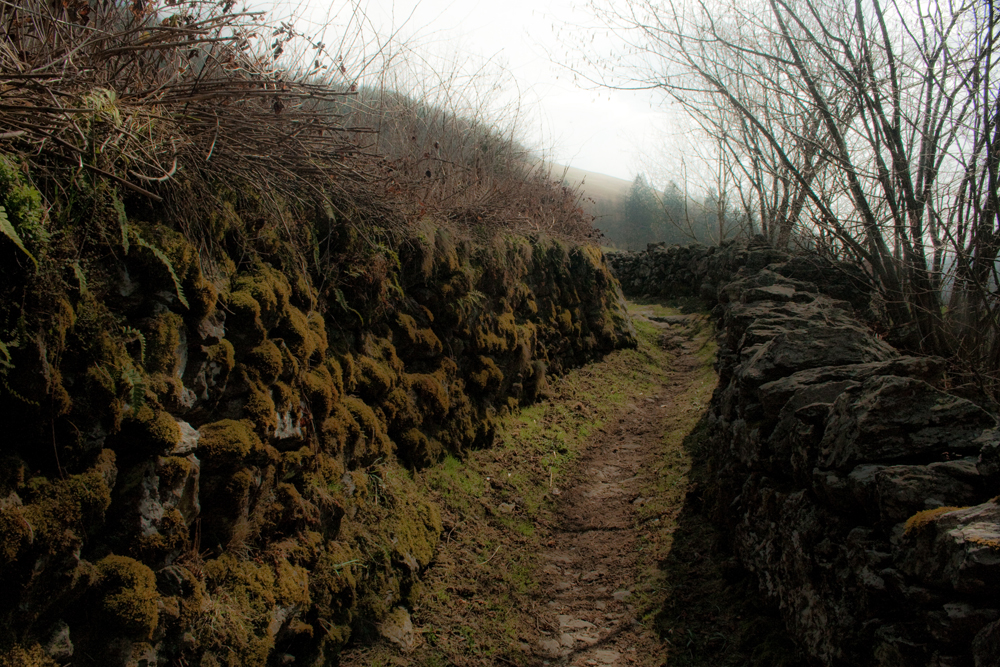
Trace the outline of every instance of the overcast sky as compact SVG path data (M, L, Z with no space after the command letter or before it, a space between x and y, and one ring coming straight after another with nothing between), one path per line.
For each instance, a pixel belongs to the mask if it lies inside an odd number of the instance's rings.
M594 23L584 2L523 0L386 0L363 2L359 5L373 29L384 35L397 32L397 38L411 45L415 52L439 58L438 64L452 60L474 70L484 65L486 81L500 82L494 93L499 103L520 97L521 135L534 147L541 148L552 161L631 180L638 171L648 171L663 141L664 111L651 107L657 98L649 93L613 91L575 85L573 73L552 61L567 62L567 50L590 38L582 27ZM303 0L308 6L297 11L318 24L331 18L327 16L330 0ZM346 4L333 11L343 24Z

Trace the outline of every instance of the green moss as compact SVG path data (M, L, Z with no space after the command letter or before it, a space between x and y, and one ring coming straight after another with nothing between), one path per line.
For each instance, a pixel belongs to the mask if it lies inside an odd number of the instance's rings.
M200 320L206 317L214 311L218 303L219 293L215 286L203 277L199 268L192 278L184 282L183 289L189 303L189 311L194 320Z
M478 369L469 374L470 383L474 388L483 393L492 394L498 392L500 388L504 378L503 374L490 357L484 356L478 356Z
M200 430L201 435L197 454L207 468L216 468L229 467L260 458L265 455L262 443L248 422L227 419L202 426Z
M206 349L206 354L210 363L213 363L220 367L223 371L222 375L223 379L228 376L228 373L235 367L235 351L233 345L227 340L223 339L218 343Z
M270 630L276 590L274 573L269 567L250 561L239 561L227 553L219 558L206 562L203 569L211 603L198 629L199 641L218 664L233 667L249 665L264 665L274 645L274 639Z
M338 403L334 407L330 415L322 424L320 430L320 440L323 451L328 454L339 455L343 453L349 441L353 442L360 432L360 428L343 403Z
M303 363L321 360L328 346L325 329L325 325L321 316L314 312L307 315L300 310L292 306L288 306L284 312L281 321L274 334L282 338L295 358Z
M280 272L269 266L260 266L253 274L239 276L233 283L233 290L243 290L259 305L259 318L266 332L275 327L284 315L289 306L289 301L292 291L287 277Z
M439 442L435 448L428 437L417 428L410 428L400 434L397 438L397 447L401 457L410 461L416 461L423 465L431 463L439 458L442 453Z
M135 639L146 639L151 637L158 620L157 602L158 598L154 573L145 565L129 557L111 554L96 563L98 578L97 585L98 597L95 609L101 624L105 624L114 632L121 632Z
M343 382L343 392L350 393L356 389L357 381L357 376L356 365L354 357L350 352L339 356L335 361L341 369L341 374Z
M559 313L555 323L563 334L568 334L572 333L574 327L572 313L567 309L562 309Z
M124 413L120 432L108 441L120 456L132 460L145 458L151 455L161 455L173 449L181 441L181 433L178 424L167 412L146 405L136 410L129 410Z
M488 320L483 320L473 329L473 346L480 354L491 355L498 355L508 351L510 347L516 339L516 328L514 328L511 320L511 334L507 335L508 331L504 331L499 334L492 330L496 326L495 322L491 324Z
M307 323L312 336L315 349L315 357L321 361L326 355L329 347L326 329L325 320L319 312L315 311L310 311L307 315Z
M537 398L547 396L550 390L547 378L547 366L544 361L535 359L530 365L530 371L524 382L524 390L526 399L530 402L539 399Z
M161 563L180 553L188 543L190 535L184 517L178 509L174 508L165 513L158 523L156 531L142 534L130 542L128 552L134 557L144 562Z
M294 382L300 377L301 370L305 364L300 362L292 353L288 346L282 341L280 347L282 355L282 369L279 377L286 382Z
M8 220L28 246L47 241L48 235L44 228L45 210L40 192L30 185L13 157L0 154L0 206L4 207Z
M261 344L252 349L245 355L243 362L246 366L259 380L262 384L269 385L275 382L282 373L283 365L282 352L272 340L264 340Z
M365 399L374 402L378 401L394 388L397 380L390 368L369 356L361 356L356 360L357 393Z
M252 381L249 385L249 392L242 408L243 417L251 421L258 431L267 434L272 434L276 431L278 424L278 417L275 404L270 392Z
M309 603L309 573L304 567L293 565L286 559L282 558L277 561L276 568L276 601L283 606L297 606L304 609Z
M228 334L238 340L250 345L256 345L265 338L266 332L262 318L261 306L249 291L241 290L231 292L225 299L228 313L226 323Z
M497 329L498 335L504 339L504 349L508 350L512 349L517 345L518 337L518 332L513 312L507 310L497 318Z
M159 478L161 488L174 488L186 480L195 468L193 461L187 457L175 456L167 456L159 459L156 469L156 473Z
M179 427L175 419L166 412L157 410L153 417L146 425L149 441L153 443L156 449L160 451L166 451L176 446L180 441L181 436ZM144 411L140 409L140 413Z
M396 329L401 348L405 350L407 355L417 358L431 358L441 355L443 351L442 343L436 334L429 328L418 328L416 321L413 317L400 313L396 319Z
M0 506L0 568L7 568L17 561L20 554L34 539L33 531L22 508L16 505L6 505Z
M420 412L410 392L399 386L393 390L378 404L385 416L390 431L396 431L414 426L420 423L422 419Z
M347 642L351 634L351 623L357 602L357 590L360 577L364 570L357 564L363 555L343 542L330 541L310 575L310 595L319 618L324 619L321 646L334 656Z
M337 396L343 395L345 392L345 383L343 370L339 362L336 359L330 358L326 360L325 365L329 371L330 377L333 382L333 387Z
M369 463L381 457L385 457L392 454L392 443L385 432L385 424L378 419L372 409L364 402L353 397L346 397L343 402L344 406L350 414L358 431L349 435L349 440L353 438L353 458L362 463Z
M10 647L0 648L0 667L57 667L58 663L48 656L42 646L37 643L27 646L16 644Z
M435 421L441 421L448 412L451 406L450 398L441 377L442 373L437 374L415 374L407 376L409 383L418 400L418 405L423 413Z
M184 326L183 319L179 314L171 312L164 312L151 320L145 328L146 332L146 353L145 368L149 373L160 372L172 376L177 374L180 362L177 352L180 345L180 328Z
M964 508L949 506L935 508L918 512L906 520L905 526L904 535L911 535L919 533L927 527L934 523L937 518L943 514Z
M278 380L271 387L271 393L275 408L279 412L286 412L286 411L299 408L301 401L299 393L287 384Z

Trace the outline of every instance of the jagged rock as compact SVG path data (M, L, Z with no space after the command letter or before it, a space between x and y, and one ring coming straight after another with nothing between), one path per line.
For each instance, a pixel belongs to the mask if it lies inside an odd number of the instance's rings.
M993 417L970 401L938 391L924 381L894 376L870 378L863 385L847 390L834 404L821 447L821 467L839 468L864 462L888 461L923 456L938 456L943 452L978 453L980 447L975 441L985 428L996 425Z
M787 627L809 654L821 664L868 664L883 667L925 667L929 665L1000 665L1000 623L994 602L1000 582L1000 514L990 497L1000 492L1000 433L992 416L972 402L946 393L944 359L901 355L856 319L873 317L870 286L861 270L807 253L790 255L765 248L758 242L734 242L714 248L658 247L649 252L611 255L609 261L629 294L699 295L709 303L720 328L717 365L720 381L706 419L712 475L699 496L713 517L723 525L738 559L756 578L762 591L782 608Z
M977 465L977 470L989 488L991 493L1000 493L1000 429L990 429L982 434L976 442L981 445Z
M975 667L1000 667L1000 621L995 621L982 628L975 637L972 643L972 650Z
M892 348L872 337L870 333L858 326L841 326L837 327L818 327L807 330L779 331L766 343L739 369L740 381L745 388L756 387L805 369L828 366L883 361L899 355Z
M74 653L74 646L70 636L70 626L64 621L60 620L55 625L49 640L44 647L46 654L53 660L57 662L66 662L70 660Z
M901 571L930 586L949 587L957 592L981 596L996 596L1000 591L1000 507L995 500L964 509L944 508L926 511L909 519L905 532L894 550L894 557Z
M974 485L950 475L947 470L933 465L927 466L902 465L879 468L874 475L874 489L877 505L877 514L883 523L890 525L905 520L916 512L946 506L967 505L976 501L980 494L979 489ZM975 469L971 463L966 463L974 473Z
M191 453L196 449L200 435L199 431L185 421L177 419L177 424L179 428L181 435L180 439L171 451L171 455L176 456L185 455Z
M941 609L929 612L926 617L928 630L933 637L943 644L953 644L968 645L982 628L1000 618L1000 610L988 608L978 608L966 602L945 603Z
M760 401L769 415L777 415L787 402L799 392L818 386L829 385L825 388L820 390L824 396L828 396L840 386L847 388L847 382L858 384L873 377L887 375L916 378L934 385L944 373L945 361L938 357L919 357L905 356L896 359L880 362L811 368L799 371L763 385L758 390ZM811 403L798 398L797 402L801 405Z

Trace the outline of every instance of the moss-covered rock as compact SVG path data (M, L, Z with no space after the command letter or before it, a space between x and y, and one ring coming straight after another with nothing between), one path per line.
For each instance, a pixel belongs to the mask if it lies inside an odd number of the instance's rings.
M156 581L154 573L142 563L126 556L109 555L96 563L98 577L93 594L95 598L95 611L98 615L97 621L115 634L122 634L136 640L150 639L157 624L158 618Z
M105 185L85 197L94 219L60 228L62 250L49 243L43 211L24 178L0 165L0 197L29 249L57 253L32 283L25 278L33 266L22 252L0 269L12 290L34 297L0 305L0 341L19 341L2 373L0 415L18 426L10 464L0 463L0 584L18 594L0 605L0 616L24 642L18 655L31 657L52 619L67 617L78 645L109 665L151 656L162 662L211 665L267 664L286 652L306 664L329 664L351 635L402 603L433 556L441 528L436 508L403 468L432 465L444 455L490 444L498 413L544 394L546 372L589 358L618 343L611 292L592 290L607 274L596 249L579 255L558 244L509 236L470 239L464 230L436 226L428 216L396 239L362 219L321 223L289 201L290 228L248 214L261 194L218 187L212 209L198 223L197 234L162 211L132 201ZM21 323L20 303L45 313Z
M206 469L227 468L255 461L259 462L266 456L264 447L256 433L248 422L227 419L202 426L200 430L200 437L197 451Z

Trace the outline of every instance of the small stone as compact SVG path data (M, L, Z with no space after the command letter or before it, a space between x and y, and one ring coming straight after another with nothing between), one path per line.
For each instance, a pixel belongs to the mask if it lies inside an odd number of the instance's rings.
M499 512L505 514L509 514L513 513L513 512L516 507L513 503L500 503L497 508Z
M560 656L561 646L559 641L554 639L543 639L539 641L539 646L544 653L554 657Z
M379 627L379 631L382 636L406 652L412 651L416 645L416 637L410 616L407 610L401 607L395 607L388 615Z
M599 600L595 602L595 608L599 610L605 610L606 608L606 604L603 600Z
M558 618L561 628L580 629L586 629L595 628L594 624L581 619L575 619L568 615L559 615Z
M560 636L560 644L565 647L572 648L575 644L575 640L573 636L567 633L562 633Z
M622 601L628 599L631 595L631 591L621 589L614 592L612 596L614 600L618 601Z

